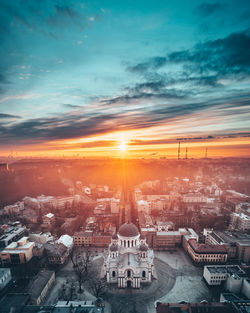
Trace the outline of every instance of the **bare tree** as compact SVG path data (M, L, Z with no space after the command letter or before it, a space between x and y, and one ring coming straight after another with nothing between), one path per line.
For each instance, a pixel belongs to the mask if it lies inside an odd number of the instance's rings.
M88 279L91 257L92 257L91 252L88 247L83 248L85 249L78 250L75 252L75 256L73 253L72 261L76 275L77 275L79 286L79 292L81 293L83 291L82 288L83 281Z
M89 285L90 289L95 297L98 298L104 295L106 291L107 287L107 284L105 279L103 278L95 278L97 279L92 279L89 281Z
M69 254L72 264L74 268L77 266L79 251L74 245Z

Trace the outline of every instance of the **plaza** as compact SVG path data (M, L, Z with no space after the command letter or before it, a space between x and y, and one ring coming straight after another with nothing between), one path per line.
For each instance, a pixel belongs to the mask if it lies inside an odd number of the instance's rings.
M219 301L218 296L214 297L211 290L206 284L202 276L203 268L193 265L190 259L181 248L171 251L156 251L154 261L157 278L152 280L151 284L143 286L139 289L125 288L127 289L118 289L116 284L110 284L103 297L106 303L105 312L110 312L121 313L125 312L138 313L154 313L154 304L156 300L164 302L178 302L182 301L191 302L199 302L203 300L212 301ZM90 290L87 283L84 286L84 292L80 294L77 291L77 280L70 260L62 269L57 272L56 277L56 282L49 296L46 301L46 304L51 304L73 292L73 298L81 300L95 299ZM103 252L98 252L98 255L95 255L92 261L93 265L96 269L95 274L99 276L103 262Z

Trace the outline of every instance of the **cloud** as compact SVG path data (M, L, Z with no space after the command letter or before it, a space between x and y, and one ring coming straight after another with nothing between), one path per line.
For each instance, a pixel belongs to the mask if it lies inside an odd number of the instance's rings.
M208 41L202 44L198 44L191 50L184 50L171 53L168 57L168 61L171 63L180 63L190 66L190 71L193 70L201 74L212 72L216 73L218 77L234 75L238 75L239 80L241 78L240 75L245 76L250 74L250 60L249 56L250 42L250 30L246 30L239 33L234 33L222 39L218 39L213 41Z
M62 105L66 108L75 109L82 109L82 106L78 105L68 104L64 104Z
M4 113L0 113L0 119L17 119L21 118L21 116L10 114Z
M226 37L197 44L193 48L179 51L174 51L164 56L157 56L131 66L126 66L129 72L138 74L146 80L141 86L148 84L154 84L158 89L157 84L163 89L168 86L188 84L194 87L192 89L195 94L197 89L200 93L200 87L204 86L219 87L223 87L220 80L224 78L230 78L236 81L240 81L250 76L250 60L249 56L250 46L250 28L240 32L231 34ZM178 66L178 70L171 70L174 66ZM134 87L140 89L140 84ZM175 93L180 94L179 90Z
M157 56L150 59L146 62L140 63L133 66L129 66L128 65L127 70L134 73L144 73L150 69L157 69L163 66L167 63L167 58L165 57Z
M209 16L222 9L222 5L221 4L216 2L217 3L211 3L203 2L205 3L201 3L196 9L199 14L204 17Z

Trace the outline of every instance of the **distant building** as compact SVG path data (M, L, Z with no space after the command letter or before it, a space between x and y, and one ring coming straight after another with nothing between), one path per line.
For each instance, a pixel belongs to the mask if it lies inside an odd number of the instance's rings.
M120 199L112 198L110 202L110 212L113 214L118 214L120 210Z
M43 270L38 273L34 279L30 282L28 292L30 295L30 299L32 304L36 305L40 305L45 299L48 293L55 281L55 271Z
M66 234L64 235L62 235L56 242L56 243L61 244L62 244L69 250L71 250L73 246L74 242L73 244L73 237L70 236Z
M45 251L47 255L49 264L58 264L56 265L64 264L66 261L69 255L69 251L68 251L67 247L60 243L61 244L53 244L47 243L45 246Z
M55 215L53 213L49 213L43 216L43 222L44 226L49 227L51 227L55 222Z
M90 247L92 245L92 241L93 231L87 231L83 232L76 232L73 237L75 247L76 246L85 246Z
M105 214L106 210L106 205L101 203L99 203L94 209L94 214L96 215L100 215Z
M207 203L207 196L206 198L203 194L199 193L190 193L192 194L187 194L183 195L182 201L185 203Z
M28 241L28 237L22 237L22 238L17 241L18 242L13 242L3 249L0 253L1 260L2 264L20 264L29 262L33 256L33 249L35 245L34 241L33 243Z
M0 235L0 248L8 246L11 243L15 241L17 241L22 237L28 234L26 227L9 227L1 237Z
M30 241L32 241L36 243L45 244L48 242L52 242L54 239L50 232L45 232L47 233L38 232L40 233L30 233L29 236Z
M233 230L247 231L250 230L250 216L247 215L243 213L233 213L231 217L230 229L231 228Z
M1 162L0 165L0 172L5 172L9 170L8 163L6 162Z
M192 236L192 238L197 238L198 240L198 235L190 228L179 228L179 230L175 231L158 231L158 227L159 226L155 225L153 227L149 227L141 228L141 232L146 238L147 242L152 249L157 250L161 250L172 249L181 245L183 241L183 236L188 235Z
M245 263L250 262L250 235L248 234L244 234L240 232L224 231L213 231L209 233L208 233L206 237L206 243L207 243L211 245L215 245L219 244L224 246L227 250L229 259L237 259L238 261L247 262Z
M12 277L11 272L9 268L0 268L0 290L1 290L11 281Z
M103 234L93 234L92 239L92 244L90 244L94 247L108 247L111 242L111 235L105 234L107 235Z
M4 207L4 213L10 216L12 215L16 215L20 213L20 211L24 210L24 202L19 201L12 205L8 205Z

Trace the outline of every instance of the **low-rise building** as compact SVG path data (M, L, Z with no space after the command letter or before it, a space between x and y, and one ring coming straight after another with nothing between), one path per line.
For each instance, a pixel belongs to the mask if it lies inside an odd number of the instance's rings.
M56 265L64 264L66 261L69 255L69 250L62 244L51 244L49 243L45 245L45 249L48 259L48 263L51 264L58 264Z
M12 205L8 205L4 207L4 213L10 216L19 214L24 208L24 202L20 201Z
M243 279L246 275L246 273L237 265L206 265L208 266L204 266L203 276L208 285L212 285L214 286L219 285L223 282L225 282L228 278L232 277L233 279L236 278ZM229 284L227 285L233 284L233 280L230 280ZM231 292L232 292L229 288L227 289Z
M75 247L76 246L90 246L92 245L92 241L93 231L87 231L83 232L83 231L81 232L76 232L73 237Z
M234 230L236 229L242 231L246 231L250 230L250 216L247 215L243 213L233 213L231 217L230 229Z
M228 252L228 258L229 260L233 259L237 259L240 262L246 262L246 263L250 262L250 235L245 233L233 231L213 231L209 233L207 233L206 239L206 243L210 244L211 245L215 245L219 244L225 246Z
M11 281L12 277L11 272L9 268L0 268L0 290L1 290Z
M198 235L195 233L193 229L189 228L179 228L178 230L174 231L157 231L159 226L155 225L153 227L149 227L141 228L141 232L146 238L147 242L152 249L158 250L173 249L174 247L181 246L183 239L185 235L189 235L190 237L188 238L197 238L198 240Z
M92 239L92 243L91 245L95 247L108 247L111 242L111 236L110 234L104 235L106 234L93 234Z
M11 243L18 240L24 236L28 234L26 227L9 227L5 232L0 238L0 248L8 246Z
M244 278L242 285L242 289L241 290L242 294L246 296L249 300L250 298L250 279L248 278Z
M3 249L0 253L1 260L2 264L20 264L29 262L33 256L33 249L36 243L28 241L28 237L22 237L22 238L17 241L18 242L13 242Z
M188 242L187 251L190 256L195 263L203 264L210 263L225 263L227 260L227 251L225 247L221 245L215 245L201 244L195 239L189 239Z
M45 299L48 293L55 281L55 271L43 270L42 269L30 283L29 288L30 299L33 305L40 305Z
M52 242L54 239L50 232L44 232L46 233L39 232L37 233L30 233L29 236L30 241L32 241L36 243L45 244L48 242Z
M183 195L183 199L182 199L184 203L207 203L207 196L206 198L203 194L199 193L189 193L191 194L187 194Z
M53 213L49 213L43 216L43 222L44 226L48 227L52 226L55 222L55 215Z

